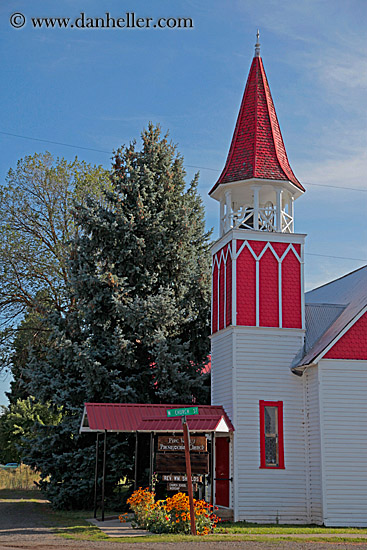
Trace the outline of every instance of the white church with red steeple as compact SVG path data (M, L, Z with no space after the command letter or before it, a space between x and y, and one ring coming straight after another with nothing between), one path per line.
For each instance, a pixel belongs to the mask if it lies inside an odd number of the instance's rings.
M215 494L216 504L233 511L234 519L252 522L307 523L367 526L367 266L305 294L304 289L304 234L295 233L294 203L305 191L290 167L274 105L261 57L259 35L225 167L209 195L220 203L220 237L213 245L212 298L212 405L223 405L235 429L233 434L216 438L215 467Z

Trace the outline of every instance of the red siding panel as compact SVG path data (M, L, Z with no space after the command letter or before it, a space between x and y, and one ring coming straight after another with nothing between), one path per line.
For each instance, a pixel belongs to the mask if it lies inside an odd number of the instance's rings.
M267 241L249 241L248 240L249 244L256 255L258 257L267 243Z
M259 279L260 283L259 294L260 318L260 326L279 327L279 300L278 277L278 262L269 248L260 259L260 275Z
M271 243L273 247L279 258L283 255L286 249L288 248L289 244L290 243Z
M246 246L242 251L237 260L237 274L236 278L237 284L237 325L256 326L256 273L255 260Z
M219 330L220 330L224 328L224 306L225 284L225 266L224 261L221 261L220 265L219 280Z
M335 344L324 357L328 359L340 359L363 360L367 360L367 313L365 313Z
M228 253L228 257L226 267L226 326L231 325L232 307L232 261L230 256Z
M282 263L282 326L285 328L302 328L301 301L301 267L299 261L291 249L287 254Z

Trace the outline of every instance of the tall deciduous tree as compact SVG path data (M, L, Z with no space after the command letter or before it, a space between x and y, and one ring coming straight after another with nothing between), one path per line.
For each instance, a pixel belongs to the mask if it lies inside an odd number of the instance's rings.
M103 190L110 185L109 173L100 166L92 166L76 158L71 162L61 159L54 159L49 152L26 157L18 161L16 168L9 171L5 184L0 187L0 317L3 330L0 336L0 345L2 353L0 368L12 366L13 351L13 339L20 321L25 314L30 315L34 313L43 317L53 310L65 313L70 306L70 297L66 291L68 280L67 262L70 254L70 244L77 234L79 229L73 214L74 201L82 203L91 195L100 199ZM33 330L32 322L20 327L23 332L28 329ZM25 339L21 337L18 345Z
M39 361L37 357L30 363L30 370L34 373L29 385L31 393L43 402L52 399L56 406L63 406L64 420L53 429L52 466L49 461L49 445L42 435L29 454L28 462L42 470L44 488L57 505L63 506L72 499L76 506L79 498L85 500L91 492L94 447L86 435L77 436L83 403L87 401L116 402L205 403L208 399L208 377L201 374L209 352L210 275L209 270L209 233L205 231L204 209L197 191L197 176L186 189L183 161L166 136L162 137L159 128L151 125L142 133L142 148L137 150L135 142L117 151L114 160L111 180L113 188L103 205L92 200L77 208L77 220L82 230L75 242L71 259L70 297L75 305L66 315L58 314L53 316L53 343L48 347L46 359ZM109 442L110 472L119 476L131 466L131 452L122 452L117 443ZM79 493L76 499L73 489L77 484ZM78 482L83 477L83 490Z

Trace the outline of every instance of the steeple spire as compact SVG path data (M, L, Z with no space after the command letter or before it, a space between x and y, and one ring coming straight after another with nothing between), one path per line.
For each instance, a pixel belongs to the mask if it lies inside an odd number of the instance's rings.
M257 35L256 33L257 41L255 45L255 57L260 57L260 45L262 45L259 42L260 33L258 28L257 31Z
M305 190L294 174L289 163L273 101L260 53L259 30L258 30L254 57L252 62L226 163L218 180L209 193L211 197L220 202L221 208L221 234L232 227L250 228L269 231L294 232L293 201L302 194Z

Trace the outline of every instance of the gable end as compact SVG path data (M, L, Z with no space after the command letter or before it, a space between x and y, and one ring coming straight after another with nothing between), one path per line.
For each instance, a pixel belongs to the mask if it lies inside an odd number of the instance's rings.
M339 359L362 360L367 360L367 313L366 311L349 329L331 348L323 357L325 359Z

